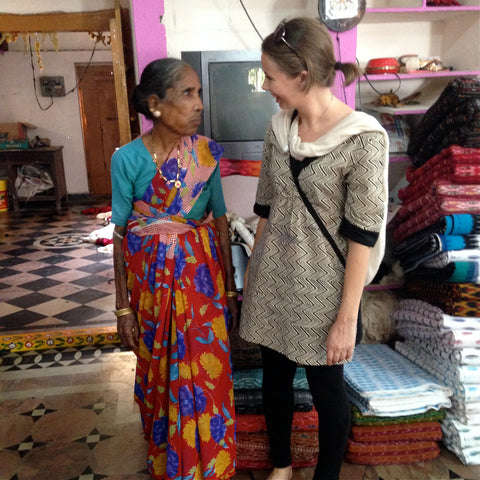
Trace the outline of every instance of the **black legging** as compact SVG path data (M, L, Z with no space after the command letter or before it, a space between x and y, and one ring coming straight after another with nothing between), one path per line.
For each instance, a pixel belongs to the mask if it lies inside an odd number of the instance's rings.
M318 413L319 423L319 454L313 480L338 480L349 433L351 413L345 387L342 364L337 366L306 366L305 370L314 405ZM297 368L297 364L278 352L265 347L261 347L263 363L263 383L262 390L265 415L270 446L271 459L275 467L280 468L286 467L292 464L290 445L294 407L293 380Z

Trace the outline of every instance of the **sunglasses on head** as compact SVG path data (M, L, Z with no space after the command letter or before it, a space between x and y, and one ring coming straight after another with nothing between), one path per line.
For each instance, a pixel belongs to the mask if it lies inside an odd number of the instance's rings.
M277 43L283 42L298 58L302 59L302 58L294 47L289 43L285 37L286 37L286 26L285 22L281 22L274 31L273 36L275 43L279 44Z

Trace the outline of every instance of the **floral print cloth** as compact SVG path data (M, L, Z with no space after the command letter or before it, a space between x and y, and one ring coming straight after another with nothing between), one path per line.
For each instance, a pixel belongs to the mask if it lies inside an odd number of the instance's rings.
M135 398L140 408L145 437L149 443L147 462L149 473L154 479L227 479L235 474L235 424L233 386L227 330L227 314L223 268L214 224L208 219L202 223L182 218L190 209L219 161L221 147L204 137L194 137L184 139L181 151L180 176L181 185L178 189L172 181L177 175L177 159L166 160L164 168L153 179L142 200L135 203L123 243L127 275L127 285L131 295L131 304L137 313L140 327L140 341L136 373Z

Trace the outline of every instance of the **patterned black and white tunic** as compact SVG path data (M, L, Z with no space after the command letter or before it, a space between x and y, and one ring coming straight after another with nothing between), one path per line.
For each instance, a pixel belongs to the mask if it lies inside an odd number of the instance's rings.
M348 239L372 246L385 225L387 197L388 136L374 118L361 112L353 112L313 144L299 144L298 139L298 122L292 124L293 135L275 131L275 116L266 131L263 160L256 197L256 210L261 216L268 217L267 225L253 252L250 260L248 284L244 296L240 326L240 336L247 341L263 345L279 352L301 365L325 365L327 335L340 307L343 284L344 268L302 201L295 186L290 169L286 142L296 159L295 150L300 151L300 156L313 150L320 153L301 171L299 179L302 188L327 227L337 245L346 257ZM292 139L297 137L297 146ZM289 113L279 112L287 117Z

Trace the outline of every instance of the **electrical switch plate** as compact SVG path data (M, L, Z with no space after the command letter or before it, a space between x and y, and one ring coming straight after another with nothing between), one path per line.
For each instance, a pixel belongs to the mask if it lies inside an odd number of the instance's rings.
M65 96L64 77L62 76L44 76L40 77L40 81L41 89L42 96L49 97L58 97Z

